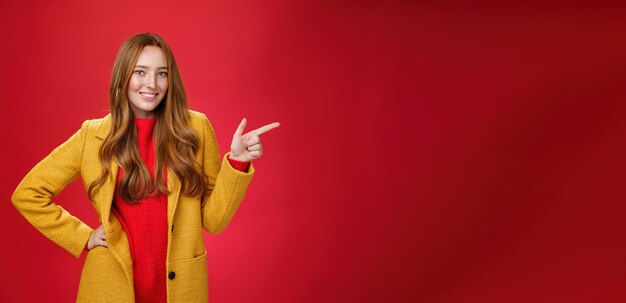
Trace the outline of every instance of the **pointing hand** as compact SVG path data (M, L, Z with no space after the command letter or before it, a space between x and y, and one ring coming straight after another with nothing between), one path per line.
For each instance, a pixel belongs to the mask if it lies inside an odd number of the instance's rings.
M261 127L244 134L243 133L247 123L246 118L243 118L234 135L232 140L230 158L239 161L245 162L254 160L260 158L263 152L260 135L269 131L281 125L277 122L275 122Z

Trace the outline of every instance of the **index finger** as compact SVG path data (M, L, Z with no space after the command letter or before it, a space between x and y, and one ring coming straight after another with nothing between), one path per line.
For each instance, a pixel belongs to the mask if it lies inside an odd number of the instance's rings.
M260 135L280 126L280 123L276 122L269 124L261 127L249 132L248 134L255 135Z

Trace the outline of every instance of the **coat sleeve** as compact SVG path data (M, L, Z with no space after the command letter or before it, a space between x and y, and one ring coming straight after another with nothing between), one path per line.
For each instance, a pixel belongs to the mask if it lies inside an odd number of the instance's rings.
M231 166L228 160L229 153L220 158L219 150L213 129L205 115L202 115L203 131L203 168L208 177L209 194L202 199L202 210L203 226L207 231L217 234L224 230L234 215L245 195L248 186L254 174L254 168L251 162L247 172L237 170Z
M89 122L85 121L80 129L65 142L56 148L47 156L35 166L31 170L23 179L17 187L11 198L13 204L22 215L37 229L45 236L75 256L79 257L93 230L86 224L52 201L68 184L79 176L83 151L86 139L86 130Z

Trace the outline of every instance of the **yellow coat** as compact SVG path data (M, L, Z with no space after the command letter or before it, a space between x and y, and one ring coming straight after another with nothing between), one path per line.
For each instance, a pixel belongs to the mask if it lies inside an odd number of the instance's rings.
M190 123L200 140L200 147L195 157L207 174L211 193L208 198L190 197L181 193L181 184L174 172L168 169L167 175L168 197L168 236L166 272L168 302L208 302L208 284L206 256L202 234L202 227L212 233L220 233L232 218L241 202L254 173L254 168L250 165L248 172L241 172L233 168L227 160L228 154L220 158L214 132L208 120L204 114L189 110ZM100 119L85 121L79 131L52 152L32 169L19 184L12 197L12 202L22 215L45 236L77 257L81 255L93 229L51 201L65 186L80 176L86 189L99 175L101 171L98 153L100 147L111 126L111 116ZM108 247L96 246L88 252L82 273L76 302L134 302L132 261L127 237L119 221L110 211L113 197L118 166L112 162L112 177L94 192L94 199L91 203L97 212L105 231Z

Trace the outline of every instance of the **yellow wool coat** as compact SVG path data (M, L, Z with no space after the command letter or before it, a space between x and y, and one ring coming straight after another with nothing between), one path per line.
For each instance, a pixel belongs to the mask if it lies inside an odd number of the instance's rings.
M168 302L208 302L208 284L206 254L202 233L202 227L212 233L220 233L232 218L241 202L254 173L252 164L246 173L234 169L227 160L228 154L220 158L214 132L205 114L189 110L189 122L200 140L200 148L195 156L208 176L210 195L206 198L188 196L181 192L181 184L175 173L167 169L167 185L169 190L167 215L168 227L166 274ZM99 175L101 171L98 152L104 138L110 130L112 121L109 113L105 118L85 121L79 131L52 152L32 169L19 184L12 197L12 202L22 215L45 236L77 257L81 255L93 229L52 201L69 183L80 176L86 189ZM118 166L112 161L112 178L95 191L92 203L105 230L108 247L96 246L87 253L80 281L77 302L134 302L132 262L127 236L118 220L111 212L112 203Z

